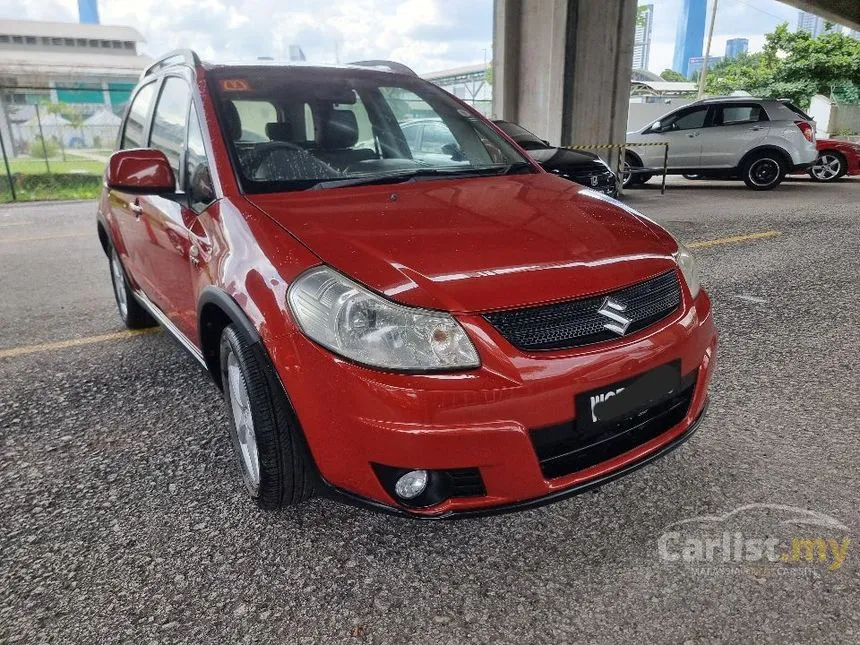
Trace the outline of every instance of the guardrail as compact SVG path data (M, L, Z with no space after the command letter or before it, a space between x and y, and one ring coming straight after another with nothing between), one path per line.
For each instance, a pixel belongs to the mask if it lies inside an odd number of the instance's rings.
M616 181L623 183L625 156L624 152L626 148L660 146L664 146L662 177L661 194L665 194L668 163L669 142L655 142L653 143L632 143L610 144L587 144L581 145L563 146L564 148L572 150L618 149L622 151L618 157L618 165L616 171ZM642 174L654 169L642 168L636 169L635 173ZM634 172L633 168L628 168L628 172Z

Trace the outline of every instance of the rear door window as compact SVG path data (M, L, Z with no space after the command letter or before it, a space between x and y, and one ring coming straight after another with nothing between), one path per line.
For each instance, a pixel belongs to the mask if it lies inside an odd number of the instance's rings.
M748 105L734 105L721 107L721 117L717 122L727 126L760 121L768 119L760 105L754 104Z
M156 83L150 83L139 90L130 107L126 122L120 147L122 149L138 148L143 146L143 138L146 125L146 121L149 114L155 91Z

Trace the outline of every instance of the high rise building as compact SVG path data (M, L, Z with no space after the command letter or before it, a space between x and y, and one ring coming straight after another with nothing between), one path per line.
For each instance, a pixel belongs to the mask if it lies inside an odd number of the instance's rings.
M97 0L78 0L79 14L79 21L83 24L100 24Z
M704 62L704 56L698 56L696 57L691 57L688 62L688 79L693 79L702 69ZM708 70L712 69L718 63L722 61L722 57L709 56L708 61Z
M811 13L803 11L798 12L797 32L806 31L814 38L819 36L827 31L833 33L839 33L843 31L843 26L828 22L826 19ZM829 29L825 29L829 25L833 26Z
M652 4L642 6L636 27L633 54L633 69L648 69L649 59L653 21L653 16L654 6Z
M683 0L682 10L677 27L673 63L673 69L686 77L689 76L689 59L702 56L703 44L706 20L707 0Z
M749 41L745 38L736 38L727 40L725 51L725 59L730 59L735 58L741 54L744 54L748 52Z

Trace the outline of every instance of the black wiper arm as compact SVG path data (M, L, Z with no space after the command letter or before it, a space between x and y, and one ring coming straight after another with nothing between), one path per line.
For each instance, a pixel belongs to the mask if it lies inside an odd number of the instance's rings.
M533 168L528 162L517 162L513 164L478 167L434 168L423 167L399 173L376 175L371 175L321 181L311 186L308 190L315 190L353 186L396 183L403 183L419 177L434 177L441 178L452 176L503 175L521 172Z
M423 174L426 170L421 169L402 173L378 175L372 175L321 181L310 187L309 190L315 190L345 187L363 185L368 185L394 183L402 183L413 179L417 174Z

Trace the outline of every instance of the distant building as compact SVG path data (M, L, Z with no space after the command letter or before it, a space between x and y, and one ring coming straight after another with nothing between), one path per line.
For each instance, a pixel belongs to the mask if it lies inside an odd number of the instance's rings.
M474 107L484 114L489 115L491 111L492 97L492 87L487 81L487 71L490 65L479 64L432 72L422 75L424 79L428 80Z
M0 89L6 102L15 105L31 105L37 102L121 105L126 102L143 69L152 62L150 58L137 53L137 45L145 40L138 31L130 27L87 24L0 20Z
M798 12L797 32L805 31L814 38L819 36L826 32L835 33L839 33L843 32L843 26L830 22L824 18L808 12L802 11ZM826 29L829 24L831 29ZM847 32L849 36L852 32Z
M100 24L97 0L78 0L79 14L79 22L85 24Z
M707 0L683 0L682 11L677 25L673 63L673 69L689 78L689 59L702 56L706 16Z
M725 59L732 59L748 52L749 40L744 38L727 39L725 51Z
M700 56L696 57L691 57L688 62L688 78L691 79L701 72L704 62L704 57ZM721 57L708 57L708 70L712 69L715 65L724 59Z
M648 5L644 5L641 17L641 22L636 25L633 55L633 69L647 69L649 64L649 59L653 21L654 7L652 3Z
M137 47L145 38L132 27L33 21L0 20L0 133L7 142L12 133L10 127L30 122L35 115L35 105L64 103L71 106L83 119L104 110L120 115L144 68L152 62L151 58L138 54Z

